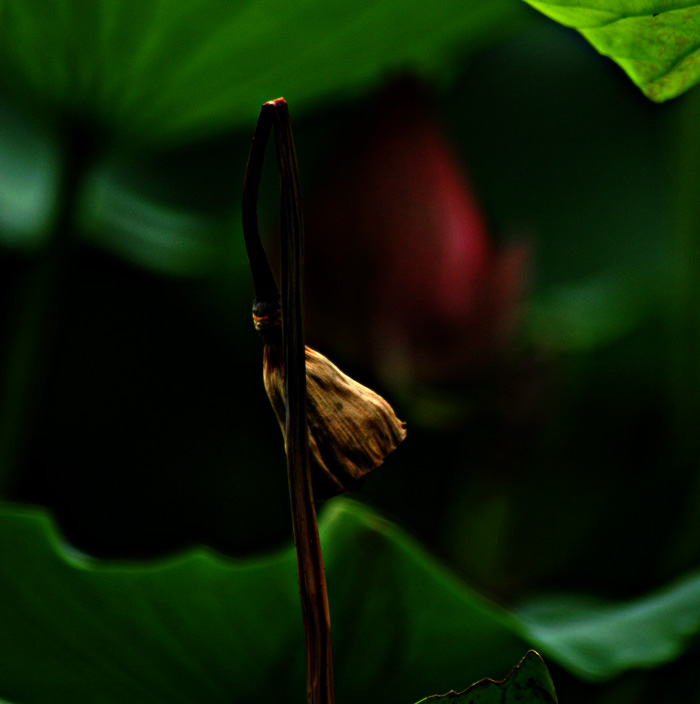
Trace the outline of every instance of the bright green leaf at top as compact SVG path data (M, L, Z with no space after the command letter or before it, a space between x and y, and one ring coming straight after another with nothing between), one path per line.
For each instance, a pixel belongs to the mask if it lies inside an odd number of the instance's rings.
M479 681L461 693L450 692L444 695L431 696L423 700L417 704L558 704L553 684L546 666L540 656L534 651L530 651L502 682L486 679Z
M531 5L556 21L580 31L600 53L611 58L622 67L632 80L652 100L661 102L677 96L700 81L700 3L695 0L590 0L584 3L579 0L525 0Z
M111 131L152 143L183 141L243 125L252 131L261 103L284 94L296 111L347 91L356 92L388 73L414 70L422 74L443 70L449 61L486 41L523 13L516 0L448 0L430 4L417 0L376 0L366 3L344 0L328 3L322 1L260 0L253 2L210 0L0 0L0 82L47 110L87 117Z

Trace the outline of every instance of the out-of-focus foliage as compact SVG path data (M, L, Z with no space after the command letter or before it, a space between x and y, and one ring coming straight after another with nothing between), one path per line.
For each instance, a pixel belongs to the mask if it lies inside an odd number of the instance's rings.
M581 677L592 680L605 680L619 675L629 668L650 668L677 658L700 632L700 574L696 571L672 584L627 604L620 604L584 596L541 596L523 605L517 612L542 650Z
M700 81L700 6L696 1L654 0L600 0L583 4L575 0L525 0L530 4L552 18L570 27L576 28L602 54L611 58L622 67L634 82L650 99L660 102L676 97Z
M10 701L124 701L198 701L204 695L211 701L227 701L231 691L251 702L269 696L259 684L275 678L277 691L296 701L304 660L292 552L235 562L201 550L144 566L96 562L66 547L44 513L6 508L0 516L3 561L0 572L5 597L0 604L3 626L0 636L0 691ZM624 604L598 603L573 598L533 602L510 614L458 580L397 528L359 504L340 499L325 514L321 530L332 604L337 659L338 701L355 701L363 692L406 697L416 688L440 692L460 677L472 680L528 645L537 647L547 658L588 679L606 679L630 669L655 667L679 656L700 630L700 579L695 576L650 597ZM541 660L530 657L505 681L510 686L541 676ZM43 677L27 678L30 671L40 671ZM479 696L490 696L477 685Z
M50 701L155 702L230 702L231 694L250 702L270 700L266 683L274 683L276 696L290 702L303 701L304 648L292 552L235 563L201 550L170 560L144 566L99 564L64 549L44 514L7 511L0 518L3 561L1 578L5 597L0 606L4 626L0 633L0 692L10 701L35 702ZM374 697L411 702L417 692L443 691L476 680L503 656L515 661L525 646L516 620L450 575L394 527L361 506L340 500L327 512L321 529L334 623L337 701L351 703L371 691ZM42 677L25 676L41 670ZM28 618L42 604L36 618Z
M60 177L60 156L56 145L44 131L37 129L35 125L22 120L21 116L4 104L0 104L0 153L2 157L2 178L0 182L0 241L4 248L34 250L46 245L51 225L51 215Z
M164 272L183 275L201 274L221 259L242 256L222 242L222 227L229 234L244 161L241 151L230 153L231 161L213 164L198 152L190 166L197 175L182 173L183 154L175 177L167 157L143 155L212 138L237 129L251 135L250 118L268 98L284 93L300 116L327 100L363 94L389 72L409 71L428 76L448 76L456 56L464 56L515 27L526 13L516 0L440 4L439 8L383 0L365 8L350 1L327 12L323 3L300 6L284 2L242 4L203 0L192 3L97 0L86 5L68 0L37 4L3 0L0 4L0 86L4 95L23 109L19 116L8 111L0 127L0 159L8 170L0 186L2 238L28 248L47 238L61 186L61 165L69 169L76 155L65 151L65 130L78 130L88 154L89 171L81 183L79 229L93 243L131 261ZM221 223L221 205L212 213L212 205L224 203L229 217ZM208 183L204 190L198 178L203 170ZM211 148L228 149L226 139ZM163 193L162 180L171 182ZM203 200L210 212L202 213Z
M5 597L0 604L3 626L0 636L0 691L9 701L63 701L154 702L230 701L230 691L249 701L265 701L269 694L260 684L274 679L277 694L292 702L302 698L303 648L292 551L236 563L202 550L144 566L99 563L66 549L44 513L7 509L0 516L3 561L0 571ZM378 698L406 699L415 691L444 691L461 679L471 682L529 644L577 674L601 679L634 668L657 666L681 654L700 629L700 582L696 577L651 598L631 603L582 607L580 602L534 604L511 614L460 582L396 527L357 503L339 499L326 511L321 529L332 606L339 702L353 702L369 691ZM530 656L508 679L501 695L543 677L546 671L538 657ZM26 678L30 671L41 671L42 677ZM490 701L480 686L476 688L484 702Z
M299 4L278 0L251 3L198 0L184 4L175 0L96 0L87 4L68 0L48 2L5 0L0 5L0 83L44 111L89 120L116 137L138 141L142 147L183 141L248 125L262 102L283 93L299 111L347 91L357 93L389 71L416 70L423 74L444 71L454 55L484 44L523 13L514 0L444 2L434 7L415 1L382 0L363 6L351 1L335 3L331 12L322 1Z

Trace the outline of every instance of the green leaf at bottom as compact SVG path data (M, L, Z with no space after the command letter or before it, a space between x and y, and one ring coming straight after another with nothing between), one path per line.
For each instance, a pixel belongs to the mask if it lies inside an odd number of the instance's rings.
M304 643L294 553L288 549L263 559L231 560L199 548L162 561L123 565L92 560L64 545L45 512L8 507L0 516L0 698L16 704L123 704L228 704L233 701L267 702L273 682L276 701L304 702ZM396 527L354 502L337 499L324 512L320 527L330 594L337 704L348 704L367 698L412 701L417 693L444 691L460 680L468 682L505 667L528 647L518 632L518 621L468 587L435 562Z
M529 651L521 661L513 669L503 681L496 681L489 679L480 680L462 693L451 692L443 695L435 695L422 700L418 704L487 704L558 704L552 681L545 664L537 652Z
M127 565L94 561L65 545L45 512L9 506L0 510L0 699L15 704L199 704L260 703L270 701L270 683L274 683L275 701L304 702L304 644L293 550L287 549L262 559L232 560L200 548L166 560ZM323 512L320 527L330 597L337 704L351 704L371 696L374 701L414 701L417 693L443 692L489 674L503 672L531 646L582 679L603 680L632 669L657 667L681 655L700 631L700 570L655 593L631 602L591 604L584 610L580 599L564 602L552 598L510 612L482 596L433 559L399 528L358 503L339 497ZM526 692L521 686L539 667L530 654L511 677L492 689L505 697ZM487 685L478 683L472 694L486 695ZM552 702L522 698L502 701ZM474 699L474 703L489 704L490 699Z

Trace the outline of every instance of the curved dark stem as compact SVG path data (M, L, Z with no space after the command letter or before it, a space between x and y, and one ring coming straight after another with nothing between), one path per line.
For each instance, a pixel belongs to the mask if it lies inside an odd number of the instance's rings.
M257 219L257 211L258 195L266 145L272 126L273 112L263 106L255 130L245 174L242 202L242 214L244 238L255 290L256 303L278 304L280 294L266 253L260 238Z
M326 583L310 475L306 402L306 366L302 308L303 249L303 226L297 162L287 105L283 97L263 105L257 126L249 159L244 191L243 221L245 238L254 278L257 303L272 302L277 290L267 257L259 239L255 210L265 144L271 128L274 124L281 185L282 259L282 320L285 376L286 444L288 475L300 594L305 631L308 699L310 704L333 704L334 697L330 621Z

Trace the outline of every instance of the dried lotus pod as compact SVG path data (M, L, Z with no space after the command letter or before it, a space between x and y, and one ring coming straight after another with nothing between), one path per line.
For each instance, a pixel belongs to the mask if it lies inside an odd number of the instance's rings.
M307 416L311 456L317 471L312 471L315 501L319 502L357 486L396 448L406 435L405 424L398 419L389 403L374 391L350 378L322 354L305 346L306 368ZM284 435L285 431L284 370L282 346L266 343L264 351L264 382L267 393ZM254 315L256 327L266 340L276 327L267 316Z

